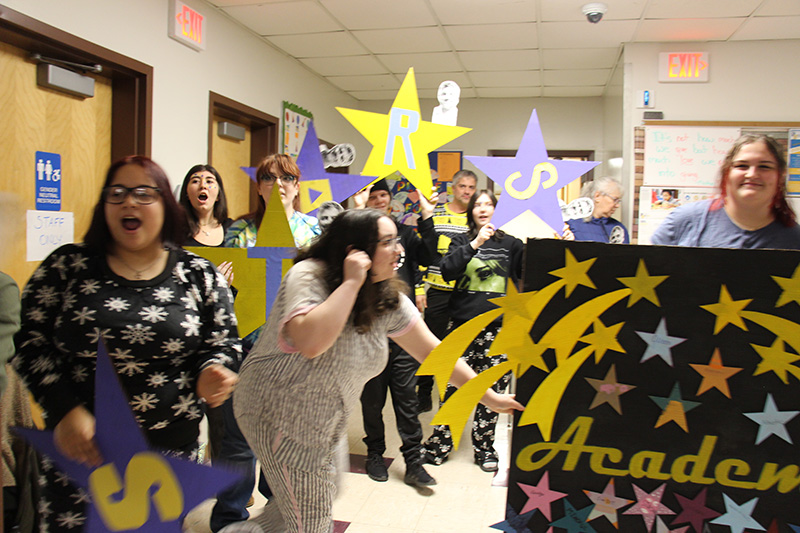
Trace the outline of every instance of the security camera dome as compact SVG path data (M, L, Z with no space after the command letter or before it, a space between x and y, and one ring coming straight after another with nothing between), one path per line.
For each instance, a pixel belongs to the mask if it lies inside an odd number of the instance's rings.
M603 17L603 16L607 11L607 5L603 3L599 2L593 2L583 5L582 10L583 14L587 17L587 20L591 23L598 23Z

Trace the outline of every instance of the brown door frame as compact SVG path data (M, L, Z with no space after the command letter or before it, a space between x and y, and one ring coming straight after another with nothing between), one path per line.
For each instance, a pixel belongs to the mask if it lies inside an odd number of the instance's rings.
M4 6L0 6L0 41L7 43L27 51L58 59L81 63L99 64L104 68L100 75L112 79L112 105L111 160L116 160L126 155L134 154L151 156L152 122L153 67L73 35Z
M268 155L278 153L279 123L280 119L209 90L208 136L208 163L213 166L213 152L212 148L213 138L216 133L213 127L214 116L225 118L247 126L250 130L251 135L250 158L249 166L255 167ZM256 185L251 180L250 199L250 211L256 210L258 197Z

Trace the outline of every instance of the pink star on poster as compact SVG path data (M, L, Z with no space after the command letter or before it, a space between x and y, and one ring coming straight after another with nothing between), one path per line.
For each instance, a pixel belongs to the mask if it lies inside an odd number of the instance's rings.
M663 521L659 516L656 520L656 533L688 533L689 529L689 526L685 526L677 529L670 529ZM700 533L699 529L696 533Z
M515 157L467 156L466 158L503 188L503 193L499 198L492 222L498 228L511 221L519 215L529 211L533 212L554 231L561 235L564 223L557 195L558 190L601 163L592 161L549 160L536 111L532 113Z
M585 490L583 491L594 505L587 521L591 521L599 517L604 516L618 529L618 515L617 510L630 504L633 501L615 496L614 479L611 478L602 493Z
M681 512L674 521L675 524L689 523L696 532L701 532L704 520L720 517L720 513L706 507L707 488L703 488L693 500L676 493L675 496L679 504L682 508Z
M540 479L536 486L519 483L518 484L528 498L520 514L524 514L528 511L536 509L540 510L547 520L551 520L551 503L567 496L568 494L550 490L549 485L549 472L545 472Z
M641 515L645 522L648 532L651 531L657 515L675 515L673 511L661 503L662 498L666 487L666 482L651 493L646 492L634 484L633 486L637 501L634 505L623 513L625 515Z

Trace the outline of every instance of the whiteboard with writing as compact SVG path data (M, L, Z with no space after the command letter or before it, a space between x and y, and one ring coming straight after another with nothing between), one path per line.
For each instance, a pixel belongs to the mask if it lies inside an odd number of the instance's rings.
M717 184L719 168L726 154L740 134L740 128L718 127L647 126L645 133L644 185L686 187L711 187Z

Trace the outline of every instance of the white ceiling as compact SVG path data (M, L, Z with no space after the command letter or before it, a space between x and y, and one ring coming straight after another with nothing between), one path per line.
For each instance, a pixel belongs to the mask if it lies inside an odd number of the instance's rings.
M454 80L462 87L462 98L597 96L622 85L622 72L618 66L624 42L722 41L800 39L800 0L604 0L609 9L599 24L589 24L580 10L587 0L209 0L213 5L358 100L393 100L409 67L414 67L420 98L434 98L440 81Z

